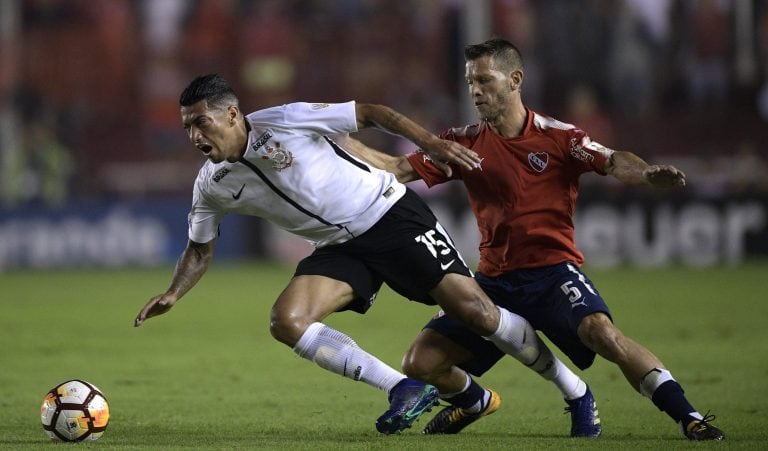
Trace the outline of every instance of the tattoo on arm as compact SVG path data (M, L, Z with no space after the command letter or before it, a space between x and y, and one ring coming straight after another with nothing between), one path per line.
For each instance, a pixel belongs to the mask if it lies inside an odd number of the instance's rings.
M425 129L407 117L396 111L391 108L382 105L366 104L358 104L358 127L367 127L374 126L384 131L404 137L414 143L418 146L422 147L435 137Z
M174 273L171 284L168 291L176 294L176 298L180 298L194 286L200 279L206 271L212 259L214 242L199 244L190 241L178 261Z
M393 110L389 109L386 113L385 118L385 122L384 126L389 129L393 129L397 127L403 120L404 116L397 112Z

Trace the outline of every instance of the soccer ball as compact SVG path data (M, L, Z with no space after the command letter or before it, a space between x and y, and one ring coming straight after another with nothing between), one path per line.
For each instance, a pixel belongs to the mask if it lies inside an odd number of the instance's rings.
M94 441L101 437L109 422L109 407L106 399L100 390L94 385L82 380L69 380L58 385L49 391L44 398L41 408L41 419L44 430L52 440L68 441Z

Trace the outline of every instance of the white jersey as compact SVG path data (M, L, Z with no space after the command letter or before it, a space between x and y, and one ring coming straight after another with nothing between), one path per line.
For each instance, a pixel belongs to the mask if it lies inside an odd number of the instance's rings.
M343 242L362 234L377 222L405 192L405 186L397 181L394 175L370 166L346 152L332 137L357 131L355 102L334 104L293 103L254 112L245 117L249 131L246 151L239 162L205 163L199 172L194 185L192 209L189 215L189 239L203 244L217 237L219 224L224 215L230 212L261 217L288 231L305 238L319 247Z

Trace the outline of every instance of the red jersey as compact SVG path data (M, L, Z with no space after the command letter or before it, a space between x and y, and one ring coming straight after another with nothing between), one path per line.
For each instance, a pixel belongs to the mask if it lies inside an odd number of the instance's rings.
M470 171L452 164L453 175L449 178L432 164L425 154L418 152L408 156L411 165L429 187L455 178L463 180L468 192L470 205L476 217L481 234L479 272L493 277L516 269L547 266L567 261L582 265L584 258L575 246L573 216L579 189L579 176L583 173L593 171L603 175L606 162L613 151L591 141L584 131L526 109L527 117L523 132L518 137L506 138L494 132L486 122L448 130L441 134L442 138L455 141L475 151L482 159L480 167Z

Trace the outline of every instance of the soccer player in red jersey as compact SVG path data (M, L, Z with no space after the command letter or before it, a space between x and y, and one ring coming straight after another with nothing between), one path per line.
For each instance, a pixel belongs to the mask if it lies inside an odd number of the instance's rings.
M653 353L621 332L612 322L610 311L594 285L579 268L585 259L575 246L573 218L581 173L590 172L611 176L627 184L646 184L658 187L684 187L686 176L672 165L650 165L631 152L611 150L591 140L583 130L532 111L522 103L521 88L524 76L522 58L516 46L500 38L465 47L466 77L470 94L482 122L446 131L440 137L455 141L475 151L483 161L473 170L443 163L421 151L405 157L391 156L360 145L354 150L363 158L396 174L400 181L422 179L430 186L453 180L463 180L481 233L480 260L476 280L495 303L525 318L552 341L581 369L589 368L597 354L618 365L632 387L670 416L690 440L722 440L725 434L710 423L714 416L703 416L688 402L680 385ZM480 376L504 356L498 349L444 314L432 319L407 351L403 364L406 374L435 385L451 405L436 415L423 432L428 433L455 433L499 407L488 401L496 394L479 386L469 374ZM590 395L587 402L567 402L572 415L582 414L584 424L571 426L588 432L571 435L598 436L601 427L588 422L597 415Z

